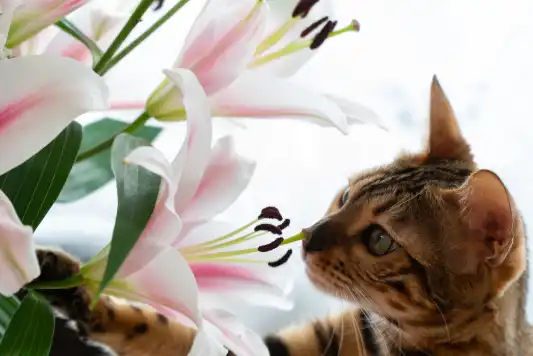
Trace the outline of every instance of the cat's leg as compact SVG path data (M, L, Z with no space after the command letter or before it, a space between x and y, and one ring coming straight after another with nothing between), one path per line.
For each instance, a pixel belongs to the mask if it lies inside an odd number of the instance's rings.
M300 326L289 327L274 335L270 335L264 339L271 356L376 356L377 345L375 339L369 333L369 325L366 325L365 316L360 309L351 309L337 315L335 315Z
M149 307L142 305L134 305L123 300L113 299L105 295L101 297L92 311L88 308L91 302L90 295L82 286L68 289L56 290L43 290L43 294L56 308L78 324L77 328L81 336L80 340L86 340L95 341L106 345L119 355L138 356L142 355L175 356L187 355L195 335L195 330L171 320ZM63 251L44 248L39 248L37 253L41 266L41 274L37 281L44 282L64 279L79 273L80 262ZM69 341L55 338L54 349L59 350L50 356L67 355L59 351L63 349L61 343ZM76 355L105 355L87 352ZM58 319L58 327L66 323Z

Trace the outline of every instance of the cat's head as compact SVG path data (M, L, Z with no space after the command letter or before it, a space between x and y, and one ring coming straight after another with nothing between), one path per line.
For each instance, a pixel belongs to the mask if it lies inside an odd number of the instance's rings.
M340 190L323 219L304 231L307 236L303 248L309 278L319 288L346 299L354 300L388 318L405 323L437 317L442 324L442 314L449 316L460 312L465 316L465 310L475 314L482 311L491 300L500 296L525 270L525 250L522 223L507 189L495 173L477 168L468 144L462 136L451 106L435 77L431 89L428 147L422 153L402 155L390 164L355 176L347 187Z

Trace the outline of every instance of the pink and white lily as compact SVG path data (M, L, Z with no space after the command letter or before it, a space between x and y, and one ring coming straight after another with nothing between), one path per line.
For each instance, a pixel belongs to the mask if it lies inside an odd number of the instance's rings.
M33 232L31 227L23 225L8 197L0 190L0 269L3 273L0 277L0 295L9 296L15 293L23 286L39 276L40 272L40 267L35 254L35 247L33 241Z
M119 32L122 26L128 19L134 7L139 2L130 0L94 0L80 11L76 11L67 18L89 38L96 43L101 50L105 50ZM92 65L92 59L90 51L86 46L71 36L60 30L55 37L49 43L44 53L58 55L72 58L85 63Z
M199 328L197 340L210 339L211 343L196 342L191 355L209 355L207 348L220 351L215 345L217 340L239 356L269 355L260 338L242 325L238 327L235 317L221 310L208 308L204 297L212 293L241 296L245 290L253 293L247 297L258 303L273 304L272 299L264 298L253 298L260 295L273 297L275 301L282 301L287 292L265 270L269 268L266 260L262 262L257 258L245 260L243 256L266 254L282 243L279 238L269 245L261 238L269 231L281 232L288 222L283 223L279 226L258 223L268 219L282 219L274 208L265 209L258 218L241 228L221 236L225 231L219 229L223 224L216 222L213 218L233 203L247 186L256 164L235 154L231 139L227 137L221 139L212 147L212 126L208 99L203 88L191 71L184 69L165 71L169 79L179 88L188 87L182 100L187 114L187 135L179 152L172 162L168 162L161 152L151 147L140 147L126 156L125 163L139 165L161 176L163 181L154 212L141 236L105 293L147 303L170 316L184 316ZM97 286L102 275L107 253L105 249L81 270L85 279ZM281 262L288 259L291 253L285 253ZM218 237L213 237L213 231L218 231ZM259 265L266 267L260 271Z
M319 7L311 8L303 13L293 13L297 4L294 0L286 1L294 6L290 9L276 4L273 13L265 0L244 0L236 2L229 0L209 0L194 24L174 68L188 68L195 74L209 97L213 115L232 117L299 117L314 118L314 122L334 126L346 133L349 122L375 122L376 118L372 112L355 103L349 107L337 105L336 98L315 93L293 83L286 79L308 60L313 52L310 48L320 45L319 37L331 37L350 31L359 30L356 21L341 30L332 31L332 24L322 21L319 25L326 23L328 29L308 29L323 13ZM182 99L183 94L166 79L152 94L146 104L146 110L159 120L185 120ZM280 12L285 19L280 21ZM301 34L307 26L307 33Z
M65 16L89 2L91 0L17 0L20 4L15 13L12 22L6 46L9 48L13 48L35 35L45 28L53 24Z
M94 110L106 110L108 95L107 89L101 78L85 66L70 59L39 56L9 59L9 55L2 55L0 59L0 132L0 150L5 153L0 160L0 174L4 174L25 161L53 140L70 122L83 113ZM23 226L7 196L0 191L0 268L2 272L0 279L0 295L11 295L38 276L40 272L33 242L31 227ZM0 53L6 53L4 46L11 17L17 5L16 1L2 0L0 4L3 13L0 17Z

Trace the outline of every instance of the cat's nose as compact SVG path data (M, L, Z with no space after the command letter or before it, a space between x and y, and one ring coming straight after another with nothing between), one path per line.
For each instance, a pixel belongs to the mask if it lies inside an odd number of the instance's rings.
M319 222L311 227L302 230L306 238L303 241L303 249L304 253L308 253L317 252L323 251L328 248L332 241L331 230L328 224L323 222Z

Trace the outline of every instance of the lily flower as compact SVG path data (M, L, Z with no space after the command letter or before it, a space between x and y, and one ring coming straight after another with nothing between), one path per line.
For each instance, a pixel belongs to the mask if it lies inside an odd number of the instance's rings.
M188 68L195 74L209 97L213 115L232 117L298 117L315 118L314 122L334 126L346 134L349 121L374 122L378 119L371 111L356 104L339 106L334 97L317 94L291 82L286 78L305 62L301 55L307 58L329 38L351 31L358 31L360 25L355 21L341 29L336 30L337 22L323 16L318 18L311 17L317 1L300 1L289 13L285 13L285 20L266 33L270 21L279 22L279 10L272 16L266 0L244 0L237 2L229 0L209 0L194 24L174 68ZM152 93L146 104L146 110L159 120L168 121L185 120L182 100L183 94L167 79ZM282 70L281 62L290 63L291 70ZM294 32L303 26L302 31Z
M6 296L10 296L17 292L19 289L39 276L40 272L40 268L39 263L35 254L35 247L33 241L33 232L31 227L23 225L8 197L0 190L0 268L2 272L0 279L0 295Z
M17 9L13 18L7 41L7 47L12 48L17 46L26 40L35 35L48 26L53 24L65 16L89 2L91 0L17 0L21 4Z
M83 113L94 110L107 110L107 89L101 78L85 66L70 59L44 56L32 56L21 58L10 58L9 51L4 48L11 17L16 7L16 1L2 0L0 4L2 12L0 19L0 86L0 150L5 153L0 161L0 174L4 174L28 159L54 139L70 122ZM0 279L0 294L9 295L15 292L39 275L40 271L32 238L33 233L31 227L23 226L7 196L0 190L0 268L2 272Z
M93 0L92 2L79 11L75 12L67 18L102 50L106 49L119 32L123 25L128 19L133 8L138 2L129 0ZM49 43L46 48L44 53L58 55L75 59L93 66L91 52L87 47L76 39L62 31L58 31L56 35Z
M272 296L278 302L287 294L266 271L287 262L292 251L277 252L283 245L282 231L290 222L283 219L278 210L272 207L263 209L255 220L231 232L220 236L220 225L212 219L234 202L248 184L255 168L255 163L238 156L229 137L222 138L211 148L212 126L208 100L203 88L191 71L182 69L165 72L169 79L179 88L187 86L190 90L184 92L183 103L188 116L186 137L179 152L172 162L168 162L161 152L151 147L140 147L131 152L125 159L125 163L139 165L162 177L162 184L153 214L142 234L116 276L103 293L146 303L171 317L184 316L198 328L197 340L209 339L210 343L196 342L191 355L208 355L207 347L218 352L217 341L241 356L269 354L260 338L242 325L236 328L237 320L226 312L210 308L205 297L211 293L240 296L245 291L264 297L253 302L276 304L264 296ZM83 277L89 287L97 288L103 274L108 252L106 248L81 269ZM277 255L271 260L258 260L257 255L269 256L269 252ZM275 239L268 238L267 234L275 234ZM247 293L247 299L255 299L251 295ZM259 266L265 266L260 273ZM219 232L214 238L213 231Z

